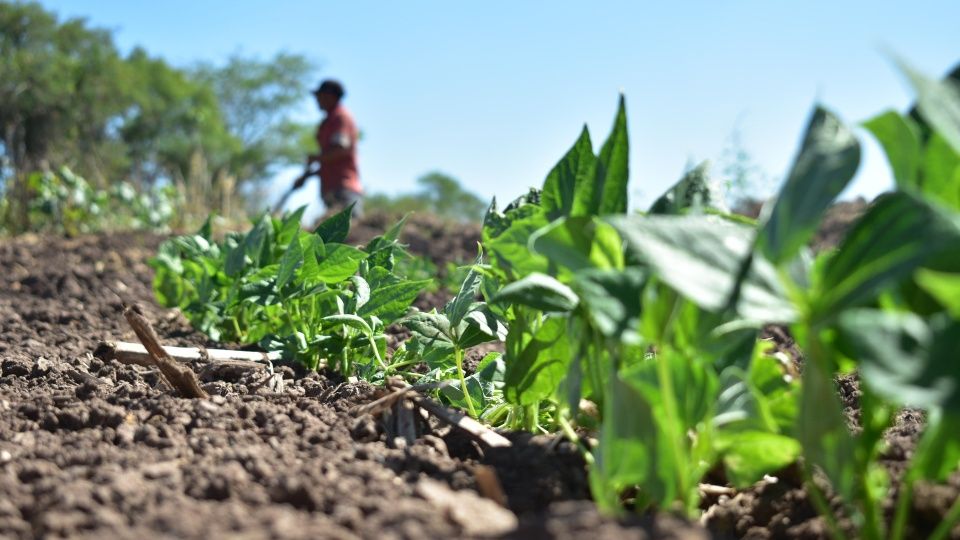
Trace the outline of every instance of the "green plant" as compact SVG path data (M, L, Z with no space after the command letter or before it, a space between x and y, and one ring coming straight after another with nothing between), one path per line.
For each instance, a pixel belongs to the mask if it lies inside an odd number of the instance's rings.
M446 304L441 313L436 310L413 313L398 321L410 330L417 341L415 348L410 348L414 361L423 361L431 370L426 379L443 380L451 367L455 370L459 385L445 387L448 399L455 403L462 403L473 417L480 418L480 413L496 403L493 394L493 384L497 371L499 355L488 356L480 364L470 382L466 378L463 365L465 350L485 342L506 339L506 327L484 302L475 301L483 278L478 267L482 259L479 254L476 263L467 273L455 297Z
M411 281L393 272L396 258L404 249L396 242L404 220L360 249L344 244L350 225L349 208L327 219L311 233L300 229L303 208L280 219L262 216L247 233L230 233L220 242L212 241L209 221L197 234L177 237L164 243L152 263L157 272L153 286L161 305L180 308L193 325L217 340L260 344L267 349L283 351L285 359L297 361L311 369L324 365L345 375L358 375L372 381L383 377L387 369L384 327L401 317L428 281Z

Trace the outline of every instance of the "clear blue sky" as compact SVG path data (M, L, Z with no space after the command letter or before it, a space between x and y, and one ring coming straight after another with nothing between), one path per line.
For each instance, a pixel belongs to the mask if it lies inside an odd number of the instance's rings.
M608 134L620 89L626 93L631 141L631 191L634 207L644 207L676 180L690 160L717 159L736 126L744 144L767 174L781 179L789 165L811 107L819 100L852 124L890 107L905 108L912 99L907 87L881 51L891 49L931 75L940 76L960 60L960 2L953 0L907 2L882 0L800 1L520 1L315 1L258 0L216 1L43 0L42 5L65 16L86 16L94 26L110 28L123 51L138 44L180 66L199 60L219 61L236 52L267 57L280 50L303 53L320 64L319 77L339 77L348 89L347 103L366 136L360 147L361 173L368 190L395 193L415 189L415 178L431 170L445 171L485 198L511 199L539 183L587 122L597 144ZM872 196L891 185L886 164L876 145L869 140L861 173L849 193ZM278 193L297 173L288 169L274 181ZM305 96L303 120L319 120L319 114Z

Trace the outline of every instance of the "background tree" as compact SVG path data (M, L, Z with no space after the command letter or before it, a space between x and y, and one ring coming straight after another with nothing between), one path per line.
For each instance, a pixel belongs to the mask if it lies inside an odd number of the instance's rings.
M8 216L18 214L22 220L31 195L25 180L30 173L68 166L98 187L127 178L142 188L173 183L197 213L229 212L233 200L242 193L252 193L257 184L270 177L277 167L301 161L311 148L313 126L293 121L297 108L309 100L308 85L315 81L314 66L305 56L284 52L265 60L234 55L222 64L201 64L187 69L175 67L137 47L124 57L116 47L109 31L90 27L84 19L61 20L37 4L0 1L0 193L5 195Z
M417 191L393 196L375 193L366 197L364 204L367 209L376 212L398 213L417 212L428 212L449 219L466 222L480 222L488 204L475 194L465 189L455 178L444 173L434 171L418 178L417 183L420 187Z

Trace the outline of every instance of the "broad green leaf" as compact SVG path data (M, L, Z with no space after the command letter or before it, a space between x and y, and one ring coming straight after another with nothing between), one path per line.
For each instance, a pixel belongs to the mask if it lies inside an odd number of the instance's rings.
M712 311L725 309L743 261L750 252L753 231L748 227L710 216L627 216L608 218L609 222L618 230L626 243L627 250L650 266L660 279L703 308ZM786 297L776 271L766 259L756 256L743 281L736 310L743 318L763 322L790 322L797 316L794 309Z
M818 106L812 115L798 155L779 194L776 202L758 237L759 249L769 260L778 265L792 258L813 236L822 218L823 213L848 184L858 167L860 159L860 146L852 132L832 113Z
M541 204L546 212L549 219L570 215L574 205L574 201L578 186L593 183L595 159L588 130L585 125L580 136L574 145L549 173L543 185Z
M476 303L468 312L458 327L458 345L462 348L467 348L494 340L503 341L507 338L507 328L499 319L485 304Z
M615 269L623 268L624 262L622 242L620 237L610 225L593 217L579 217L561 218L535 232L531 237L529 243L534 252L546 256L549 261L573 272L588 268Z
M365 335L369 335L373 334L373 331L368 323L363 318L350 314L334 314L322 318L323 321L328 323L333 326L343 325L360 331Z
M287 245L297 237L301 231L301 221L307 207L305 205L300 207L292 213L285 214L280 222L280 226L277 228L276 241L277 245Z
M494 301L518 304L549 312L570 312L577 306L579 300L577 295L568 287L552 277L539 273L533 273L515 282L506 285L495 296Z
M611 133L602 147L594 167L594 182L584 182L577 186L577 191L571 212L571 216L591 216L611 214L625 214L627 209L627 195L629 148L625 104L625 99L622 94L619 101L618 110Z
M919 286L938 301L956 319L960 319L960 274L939 272L926 269L920 269L915 276L915 278Z
M372 291L370 300L357 310L357 315L364 317L376 316L382 319L387 324L404 315L421 290L430 283L429 279L419 281L404 281L378 288Z
M935 316L928 323L914 314L865 309L843 312L838 321L841 342L858 362L860 377L873 391L893 403L924 408L942 407L954 414L960 414L960 384L956 354L960 349L960 323L944 315Z
M303 281L315 281L318 273L318 258L325 258L326 251L324 243L320 236L313 234L301 235L298 240L301 246L303 263L299 271L299 278Z
M884 196L874 203L843 240L837 252L825 262L821 284L813 300L814 310L818 317L829 318L846 308L860 304L872 298L879 290L911 274L932 256L954 248L960 240L960 232L955 224L939 210L916 196L905 192L897 192Z
M314 234L318 235L325 243L343 243L347 238L350 229L353 203L339 212L320 223L314 231Z
M764 475L782 468L796 461L801 451L799 442L788 436L768 432L749 431L729 434L722 434L718 436L717 446L722 455L728 478L736 488L745 488L762 479Z
M263 215L255 224L253 228L245 235L243 243L243 251L254 267L272 263L264 254L269 253L273 238L273 228L272 219L267 215Z
M466 275L455 297L448 302L444 308L444 312L450 321L451 326L455 327L459 325L461 321L475 302L482 282L483 276L476 266L482 264L482 252L477 254L477 259Z
M358 309L364 305L369 301L371 292L370 286L366 280L359 276L351 276L349 279L354 286L355 309Z
M224 272L229 277L237 277L243 270L246 264L246 257L244 249L242 245L234 245L226 244Z
M367 254L357 248L343 244L329 243L325 245L325 256L319 260L317 266L309 277L311 279L318 279L329 284L340 283L356 273L362 260L366 258Z
M954 151L960 153L960 89L957 84L949 80L941 81L929 78L923 74L914 69L902 59L897 58L895 61L900 71L904 73L917 93L917 108L924 119L953 147Z
M548 264L545 257L531 252L528 246L529 240L533 233L548 224L545 211L541 208L530 205L531 213L524 217L514 220L505 230L495 237L487 237L485 232L483 245L491 259L513 279L518 279L533 272L546 273Z
M506 358L505 396L508 401L521 405L531 405L548 398L553 395L565 374L571 358L570 346L566 332L566 322L564 318L552 317L546 319L516 358Z
M925 150L922 173L922 193L931 199L937 200L955 210L960 210L960 154L948 145L944 138L935 132L929 139Z
M297 269L302 265L304 260L302 247L298 238L294 237L289 242L288 248L281 259L277 276L277 289L282 288L290 282L295 275Z
M688 172L674 185L670 188L660 197L655 202L649 209L650 214L678 215L691 208L722 207L720 196L711 187L709 176L709 161L704 161L696 167Z
M574 276L573 285L578 292L581 304L585 313L591 324L605 336L611 338L618 338L629 343L635 343L639 338L638 333L642 294L647 275L643 268L629 267L622 270L610 270L588 269L577 272Z
M442 314L434 312L416 312L408 315L399 320L398 323L407 328L416 335L420 336L422 342L431 346L434 342L442 342L452 345L452 334L450 325L448 319Z
M873 134L883 148L897 184L901 189L917 187L918 182L917 175L921 159L921 146L916 127L910 119L891 109L864 122L863 126Z

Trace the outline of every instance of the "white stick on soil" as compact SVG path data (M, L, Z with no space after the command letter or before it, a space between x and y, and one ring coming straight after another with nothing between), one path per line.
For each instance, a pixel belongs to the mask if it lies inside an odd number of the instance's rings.
M240 351L186 347L163 346L164 351L175 360L181 362L189 362L208 361L214 363L220 363L240 365L253 368L266 368L269 362L280 360L280 352L267 353L251 351ZM101 343L97 350L96 356L102 357L124 363L150 367L154 365L150 356L145 347L139 343L107 341Z

